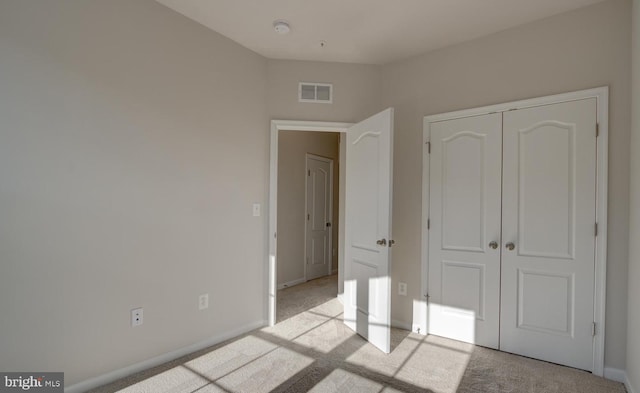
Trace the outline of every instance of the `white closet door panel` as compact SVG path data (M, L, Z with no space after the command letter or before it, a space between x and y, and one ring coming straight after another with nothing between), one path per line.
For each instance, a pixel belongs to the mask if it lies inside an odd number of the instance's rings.
M595 246L596 134L596 98L581 100L506 112L503 119L503 190L502 231L503 235L502 256L501 331L500 346L502 350L584 369L591 370L593 362L593 339L592 335ZM513 251L506 248L507 243L514 243Z
M431 123L430 188L429 274L429 333L494 348L498 348L499 328L500 250L488 247L490 242L500 243L501 185L501 114L491 114L482 116Z

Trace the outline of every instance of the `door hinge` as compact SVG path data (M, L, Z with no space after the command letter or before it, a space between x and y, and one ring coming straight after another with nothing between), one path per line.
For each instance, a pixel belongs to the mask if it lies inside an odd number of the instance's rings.
M427 228L429 231L430 227L430 219L428 219L427 222Z
M592 336L595 336L596 334L596 322L593 322L592 325Z
M432 153L431 152L431 144L430 142L426 142L428 154Z
M307 217L308 222L310 219L310 215L308 212Z
M308 170L308 176L310 176L310 170Z
M429 293L427 292L424 296L426 299L427 303L429 303L430 297Z
M596 139L599 135L599 123L596 123Z
M598 234L598 224L596 221L595 226L595 235L597 238Z

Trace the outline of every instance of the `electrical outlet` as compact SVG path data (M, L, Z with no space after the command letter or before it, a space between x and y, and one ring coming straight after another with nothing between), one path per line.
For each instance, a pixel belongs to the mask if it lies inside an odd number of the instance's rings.
M209 297L208 293L206 294L201 294L199 297L198 306L199 310L203 310L208 308L209 304Z
M137 308L132 310L131 311L131 326L134 327L139 326L143 324L143 308Z
M257 217L261 215L261 205L258 203L254 203L253 206L253 216L256 217Z
M398 294L402 296L406 296L407 294L407 284L402 282L399 282L398 285Z

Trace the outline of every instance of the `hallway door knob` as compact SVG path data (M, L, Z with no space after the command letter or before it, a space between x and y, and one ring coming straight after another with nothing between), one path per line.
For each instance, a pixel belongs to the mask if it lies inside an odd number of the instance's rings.
M378 240L375 242L379 245L383 245L384 247L387 243L386 239L382 238L384 239Z
M515 249L515 244L512 242L510 242L505 245L505 246L507 249L511 251Z
M496 241L492 241L489 243L489 247L492 249L497 249L498 247L498 243Z

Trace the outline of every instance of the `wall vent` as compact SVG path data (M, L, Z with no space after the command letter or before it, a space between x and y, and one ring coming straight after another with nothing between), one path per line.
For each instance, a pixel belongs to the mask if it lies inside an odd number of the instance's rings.
M298 92L299 102L327 103L332 103L332 95L333 91L332 84L322 83L300 82Z

